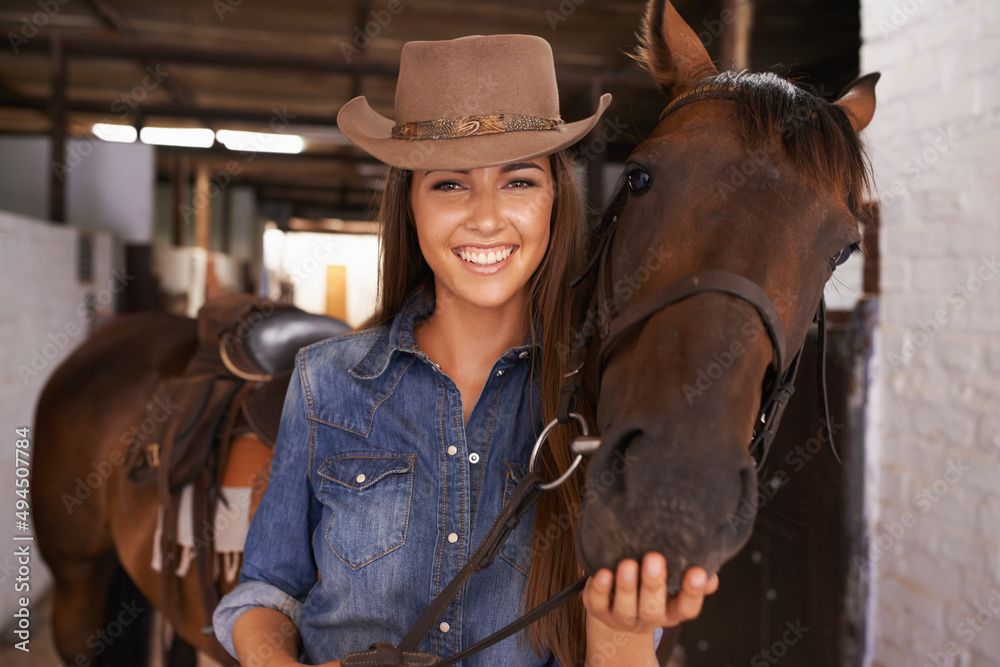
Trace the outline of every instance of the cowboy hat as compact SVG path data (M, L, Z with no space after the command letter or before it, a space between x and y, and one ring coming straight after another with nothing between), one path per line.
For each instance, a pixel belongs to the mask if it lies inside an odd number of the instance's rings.
M554 153L578 141L592 129L611 101L611 94L602 94L596 113L585 119L566 124L559 116L557 87L551 46L541 37L525 35L468 36L449 41L414 41L403 45L395 101L395 121L374 112L363 95L355 98L342 107L337 116L338 127L352 142L388 165L409 169L469 169L497 165Z

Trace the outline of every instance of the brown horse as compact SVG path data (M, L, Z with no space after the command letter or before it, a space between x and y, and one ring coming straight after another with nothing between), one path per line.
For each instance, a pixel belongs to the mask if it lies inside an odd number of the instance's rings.
M53 628L57 649L67 664L90 664L105 651L105 601L119 562L154 606L159 595L158 575L150 569L157 508L156 487L137 488L125 483L124 463L134 427L142 421L148 401L160 379L181 374L197 346L195 320L158 314L123 317L100 329L62 364L48 381L39 402L36 420L36 455L32 472L39 547L54 576ZM193 613L187 621L196 632L187 631L180 623L177 631L190 642L198 637L197 628L209 622Z
M146 433L161 433L146 421L169 423L186 397L154 396L160 381L186 373L208 322L156 313L124 316L100 329L64 362L47 382L38 405L35 434L36 455L32 472L38 545L55 578L53 628L58 651L68 664L92 664L127 642L117 640L126 626L136 625L136 610L148 606L139 599L109 600L108 619L104 605L119 565L151 607L164 611L164 590L173 591L168 619L185 643L226 663L232 663L210 632L211 619L198 567L190 566L175 587L165 587L160 573L151 567L161 500L155 483L132 483L128 450L134 441L144 448ZM246 297L233 296L219 301L227 314L232 303L260 309L248 310L249 322L238 321L240 336L263 341L258 349L271 355L265 363L283 370L297 346L349 330L344 323ZM242 512L249 518L266 486L266 469L272 452L249 433L232 439L226 468L218 473L223 486L252 487L249 507L226 507L226 521ZM193 528L195 562L204 561L209 528ZM270 405L256 415L280 413L283 390L260 393ZM220 576L220 594L236 584ZM204 364L204 345L196 358Z
M655 550L667 556L671 592L676 592L688 567L701 566L712 575L747 542L753 521L730 521L756 509L757 480L754 457L762 458L780 416L781 384L786 383L835 267L861 246L857 210L867 194L870 172L857 136L874 115L876 74L859 79L835 102L828 102L772 74L718 73L699 39L666 0L654 0L648 4L640 57L670 100L654 132L633 151L625 168L626 180L605 219L605 249L597 274L590 324L597 331L587 356L585 395L596 396L596 421L603 440L589 464L577 545L580 562L588 572Z

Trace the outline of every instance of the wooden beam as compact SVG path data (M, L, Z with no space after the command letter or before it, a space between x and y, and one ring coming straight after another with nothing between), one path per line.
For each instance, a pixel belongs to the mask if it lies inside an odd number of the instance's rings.
M62 48L60 39L56 36L51 43L50 59L51 75L51 96L49 109L51 136L50 171L49 176L50 191L49 196L49 219L54 222L65 223L65 178L68 171L66 163L66 55Z
M187 118L201 120L207 124L211 121L223 120L268 123L276 118L279 112L284 113L284 109L264 111L190 106L171 104L136 105L133 115L137 117L152 117ZM15 108L36 109L44 112L50 108L51 101L41 97L27 97L11 92L0 91L0 108ZM107 103L84 100L66 100L67 111L74 112L110 115ZM321 115L289 114L289 120L298 125L314 125L326 127L336 126L336 113L329 116Z
M17 92L10 88L2 78L0 78L0 95L7 97L16 98L21 97Z
M350 64L340 58L311 56L292 53L280 53L263 50L247 51L224 50L147 41L141 42L130 42L120 39L74 37L62 39L65 53L72 56L128 59L149 59L206 66L286 70L333 75L359 75L395 79L398 74L398 64L377 61L361 56L352 58ZM559 72L560 87L588 91L596 78L606 89L613 84L618 91L650 92L655 88L650 80L627 70L617 70L594 74ZM52 36L40 34L22 47L24 51L48 51Z
M86 4L90 6L93 12L108 26L128 40L133 41L136 37L136 32L129 22L109 0L86 0ZM194 98L190 91L173 77L162 80L163 84L175 102L183 106L194 107ZM160 63L154 60L146 59L141 59L141 63L147 70L158 71Z
M723 0L723 8L721 16L724 27L720 47L720 58L722 67L730 70L741 71L750 69L751 61L751 50L754 15L754 0Z
M180 45L149 41L133 42L122 39L74 37L63 39L63 48L67 54L78 56L129 59L149 59L208 66L289 70L337 75L350 75L355 73L394 79L398 73L398 66L370 60L359 56L348 63L342 59L327 56L317 57L292 53L277 53L264 50L244 51L213 49L188 45ZM48 51L52 37L48 35L39 35L23 46L23 51Z

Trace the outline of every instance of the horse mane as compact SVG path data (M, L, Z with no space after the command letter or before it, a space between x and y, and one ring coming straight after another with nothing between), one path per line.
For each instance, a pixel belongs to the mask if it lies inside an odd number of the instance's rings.
M841 182L845 189L849 207L856 216L861 214L860 206L870 199L872 178L870 162L846 112L839 106L773 73L731 72L727 71L709 79L708 83L729 87L735 94L738 121L742 126L745 142L750 149L766 149L770 146L782 146L797 170L825 184Z

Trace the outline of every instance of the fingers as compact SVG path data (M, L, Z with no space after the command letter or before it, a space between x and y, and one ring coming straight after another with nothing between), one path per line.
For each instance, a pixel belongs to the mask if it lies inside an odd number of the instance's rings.
M627 627L634 627L638 619L638 589L639 567L636 561L631 559L627 559L619 563L618 567L612 604L612 611L618 623Z
M704 569L694 566L685 575L680 592L676 598L668 601L666 560L660 553L649 553L644 556L641 568L635 560L627 559L619 563L616 574L605 567L588 580L582 599L589 615L614 629L632 632L644 632L657 627L671 627L698 616L702 608L704 597L715 592L719 585L718 575L708 576Z
M718 590L719 584L719 579L718 574L714 574L710 579L708 583L705 588L705 594L708 595L714 594Z
M614 572L604 567L588 580L582 595L582 600L589 613L604 617L610 613L611 599L614 583Z
M662 555L655 553L648 553L644 558L641 578L639 602L639 623L648 626L659 627L667 609L667 583L666 560Z
M619 563L616 574L605 568L601 570L589 580L583 594L583 601L589 613L608 625L620 630L640 632L662 626L667 620L667 606L666 561L662 555L651 553L644 557L641 572L639 564L635 560L627 559Z
M677 597L668 603L667 614L671 626L697 617L701 610L705 595L709 593L710 588L712 593L718 585L717 577L713 577L714 583L710 581L705 570L699 567L692 567L686 574L682 583L682 588Z

